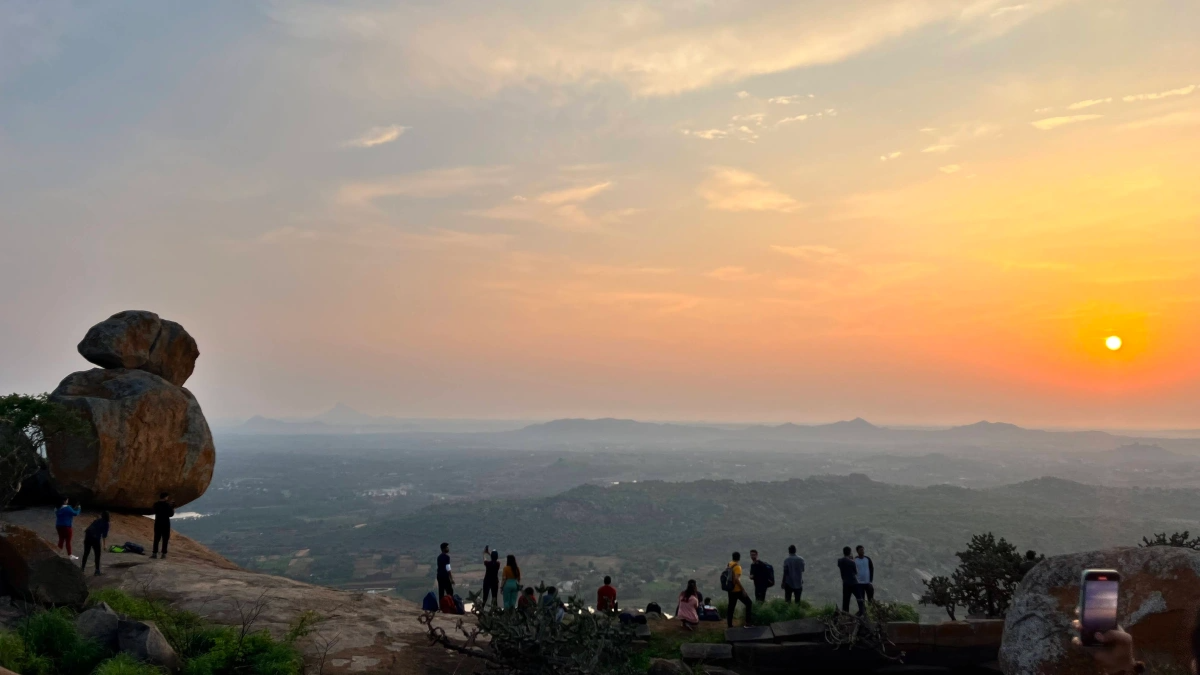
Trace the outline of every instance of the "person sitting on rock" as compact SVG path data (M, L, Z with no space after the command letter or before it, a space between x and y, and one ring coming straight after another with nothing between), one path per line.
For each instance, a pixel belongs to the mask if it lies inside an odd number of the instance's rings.
M597 591L597 603L596 610L602 612L612 612L617 610L617 591L612 584L612 577L606 575L603 579L603 584Z
M700 615L700 621L720 621L721 619L720 613L717 607L713 605L711 597L706 597L704 600Z
M169 492L161 492L158 501L153 505L154 523L154 533L152 553L152 558L159 558L159 548L161 542L161 558L166 559L168 546L171 533L171 519L175 514L174 506L170 500Z
M517 609L531 610L535 608L537 604L535 589L531 587L526 587L524 590L517 603Z
M556 621L560 622L565 614L565 605L559 599L556 587L552 586L547 588L540 601L542 607L553 612Z
M81 510L77 505L72 505L68 499L64 499L61 506L56 511L56 529L58 536L58 548L65 551L70 559L77 559L72 550L73 526L73 519L80 514Z
M89 553L94 553L95 576L100 576L101 551L109 533L110 515L107 511L102 511L101 515L86 528L84 540L84 553L82 560L81 569L86 570Z
M693 631L700 621L698 613L699 603L699 594L696 580L689 580L685 589L679 596L676 616L682 621L682 626L685 630Z

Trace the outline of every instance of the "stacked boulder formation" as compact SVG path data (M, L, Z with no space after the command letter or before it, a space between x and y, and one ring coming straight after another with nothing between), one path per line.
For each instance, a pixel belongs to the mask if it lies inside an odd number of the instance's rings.
M49 473L57 492L89 506L148 513L161 492L169 492L177 507L199 498L209 486L215 462L215 449L208 424L195 397L182 386L192 374L199 351L195 341L181 325L147 311L123 311L92 327L77 348L82 357L101 367L68 375L51 395L52 400L76 410L92 427L93 437L59 437L46 444Z

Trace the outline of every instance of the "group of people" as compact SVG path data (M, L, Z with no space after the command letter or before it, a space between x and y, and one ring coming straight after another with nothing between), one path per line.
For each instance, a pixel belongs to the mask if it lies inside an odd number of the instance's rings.
M101 554L110 532L111 515L105 510L84 529L84 544L81 568L86 570L89 556L94 558L94 576L101 576ZM168 492L162 492L152 508L154 516L154 533L152 558L158 558L161 544L161 558L166 558L171 531L171 519L174 515L174 507ZM72 561L80 558L73 554L74 520L83 512L79 503L65 498L55 513L58 550L65 552Z
M498 552L485 545L483 552L484 579L482 587L481 608L486 608L490 600L494 607L509 609L535 606L539 603L559 607L560 617L563 606L554 587L549 587L539 600L533 587L522 587L521 570L514 555L508 555L505 564L501 565ZM734 551L721 579L722 589L728 593L727 623L732 628L734 612L739 602L745 607L745 626L753 626L753 602L764 602L769 588L775 585L775 569L759 557L758 550L751 550L748 577L754 592L754 601L746 591L740 552ZM866 612L866 602L874 599L874 563L859 544L856 557L847 546L837 563L843 583L842 611L849 611L850 597L857 599L859 616ZM701 594L695 580L689 580L685 589L679 594L676 615L686 629L691 630L702 620L719 620L719 614L709 598ZM791 545L783 562L781 584L786 602L800 602L803 594L806 565L804 558L798 555L796 545ZM446 596L454 597L454 582L449 542L442 542L436 564L437 592L439 601ZM596 611L618 613L617 591L610 576L605 576L596 596Z

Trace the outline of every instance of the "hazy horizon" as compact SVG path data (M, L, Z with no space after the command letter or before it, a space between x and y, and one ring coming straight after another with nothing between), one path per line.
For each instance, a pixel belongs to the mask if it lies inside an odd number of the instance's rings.
M1184 0L845 0L664 0L656 3L257 0L146 6L15 0L0 5L0 281L0 393L48 391L86 363L74 349L89 327L119 310L148 309L186 326L202 351L189 386L211 420L310 416L340 401L373 416L470 419L626 418L643 420L824 423L861 417L879 425L950 426L992 419L1031 428L1200 430L1200 132L1200 5Z

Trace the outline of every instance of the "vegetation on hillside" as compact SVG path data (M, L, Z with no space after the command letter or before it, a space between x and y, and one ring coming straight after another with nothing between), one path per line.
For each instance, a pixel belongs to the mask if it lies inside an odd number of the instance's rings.
M187 675L300 675L303 671L302 658L294 643L311 629L316 617L310 614L300 616L283 639L275 640L267 631L254 628L260 608L246 608L239 626L218 626L209 624L195 614L174 609L159 601L131 596L115 589L100 589L90 594L89 605L105 602L115 611L131 619L154 622L182 660L181 674ZM65 607L31 614L20 622L14 632L0 632L0 666L24 675L161 675L162 669L136 661L126 654L115 654L96 642L84 638L75 630L75 613Z

